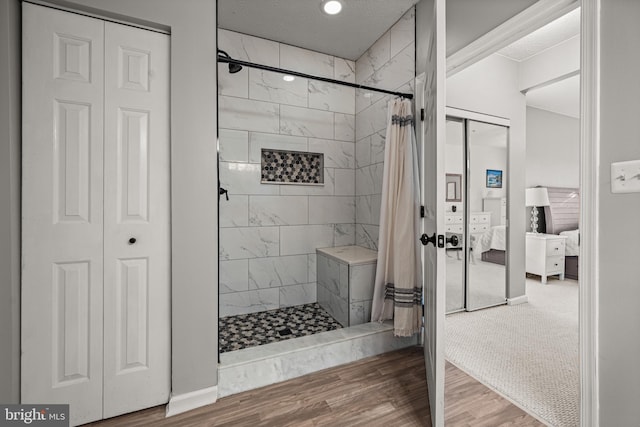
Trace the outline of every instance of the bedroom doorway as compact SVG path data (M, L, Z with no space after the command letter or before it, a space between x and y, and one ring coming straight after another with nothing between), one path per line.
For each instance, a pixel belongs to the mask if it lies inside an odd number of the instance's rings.
M508 263L507 258L507 237L508 150L509 120L448 108L445 157L446 173L445 225L447 237L446 257L447 273L446 309L448 314L460 311L471 311L506 304Z

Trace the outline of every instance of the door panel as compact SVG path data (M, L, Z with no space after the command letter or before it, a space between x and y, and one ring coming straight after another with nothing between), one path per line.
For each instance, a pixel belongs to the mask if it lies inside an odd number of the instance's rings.
M169 36L106 22L105 27L105 227L104 267L105 271L104 314L105 351L104 360L104 418L168 402L170 386L170 302L169 153Z
M21 402L26 403L69 403L74 424L102 418L102 368L103 334L102 330L103 254L102 242L103 226L103 24L99 20L23 3L23 47L22 244L22 337Z
M422 102L425 110L425 119L421 131L423 142L423 201L425 208L424 229L426 234L444 234L445 167L444 169L445 106L445 0L431 0L433 11L427 55L427 63ZM444 426L444 331L446 279L445 264L445 249L427 245L424 249L424 298L425 312L424 345L426 372L432 420L433 427Z

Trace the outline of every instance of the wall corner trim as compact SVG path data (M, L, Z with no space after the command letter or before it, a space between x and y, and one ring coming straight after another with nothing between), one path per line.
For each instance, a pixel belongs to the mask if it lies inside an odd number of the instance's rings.
M217 400L218 394L218 390L217 386L211 387L177 395L172 394L166 408L166 417L170 417L176 415L204 406L215 403Z
M517 297L511 298L507 298L507 305L517 305L521 304L528 303L528 296L526 295L522 295Z

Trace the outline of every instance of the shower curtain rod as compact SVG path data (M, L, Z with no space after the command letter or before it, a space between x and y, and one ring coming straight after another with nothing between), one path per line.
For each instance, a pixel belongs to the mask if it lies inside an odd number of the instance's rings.
M281 73L294 76L316 80L345 86L388 94L389 94L409 99L413 99L413 94L386 90L357 84L333 79L317 76L307 74L295 71L278 68L255 63L234 59L218 54L218 62L233 64L269 71Z

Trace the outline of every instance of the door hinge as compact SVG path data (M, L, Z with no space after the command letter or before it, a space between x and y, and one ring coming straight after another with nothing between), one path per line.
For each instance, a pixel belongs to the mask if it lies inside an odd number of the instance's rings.
M425 110L423 107L420 112L421 121L424 121L425 119Z
M424 206L420 206L420 217L423 218L425 217L425 208Z

